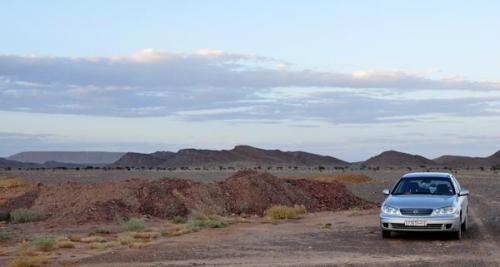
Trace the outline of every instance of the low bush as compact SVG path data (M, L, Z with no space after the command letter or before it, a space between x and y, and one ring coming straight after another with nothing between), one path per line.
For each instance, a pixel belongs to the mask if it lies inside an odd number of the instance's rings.
M203 228L223 228L227 226L228 224L222 217L213 215L197 214L196 214L188 221L188 225L191 230L196 231L197 231Z
M71 248L75 248L75 244L72 241L68 240L61 240L63 241L59 241L57 245L59 249L60 248L64 248L67 249Z
M175 216L173 219L173 223L176 224L183 224L187 222L187 219L185 217L179 216Z
M94 229L93 227L89 233L90 236L97 235L104 235L111 234L111 231L107 229L99 227L95 227Z
M2 242L6 241L10 239L10 231L6 228L0 228L0 242Z
M100 236L88 236L90 237L85 237L81 238L79 242L84 243L101 243L106 242L106 239L104 237Z
M38 219L38 215L34 212L28 209L22 208L14 210L10 214L10 221L13 223L25 223L35 221Z
M8 188L23 187L29 184L24 180L20 178L1 178L0 181L0 188Z
M145 229L145 223L143 219L139 218L130 218L129 220L125 222L125 227L126 227L128 231L141 231Z
M155 239L159 237L160 235L160 233L158 232L137 232L132 234L132 237L136 239Z
M296 219L301 215L307 213L307 212L306 208L302 205L296 205L293 207L291 207L283 205L275 205L266 210L265 215L270 219L275 220L279 220Z
M46 235L42 235L35 237L32 241L32 245L38 250L48 252L46 251L50 251L54 249L56 244L56 238L52 236Z
M9 267L40 267L46 265L48 262L48 258L43 256L24 256L17 258L10 262L8 266Z
M241 205L240 203L239 212L241 214L245 214L249 212L250 208L249 204L247 203L242 203Z

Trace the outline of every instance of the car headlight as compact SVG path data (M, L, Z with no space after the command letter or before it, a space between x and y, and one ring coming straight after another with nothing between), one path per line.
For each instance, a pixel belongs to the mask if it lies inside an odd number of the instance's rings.
M397 208L387 205L383 205L381 209L383 213L387 214L396 215L401 215L400 210Z
M458 209L452 206L447 206L449 207L438 208L434 209L432 213L432 215L447 215L454 214L458 212Z

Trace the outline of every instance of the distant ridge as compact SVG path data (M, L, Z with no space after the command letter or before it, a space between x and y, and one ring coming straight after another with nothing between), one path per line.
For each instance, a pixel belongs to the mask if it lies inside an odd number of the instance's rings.
M386 167L407 166L429 166L436 165L435 162L422 156L418 155L414 155L397 151L391 150L390 151L386 151L376 156L372 157L365 161L361 163L361 165L370 166Z
M349 163L330 156L323 156L305 152L298 151L290 152L278 150L267 150L249 146L239 145L230 150L212 150L184 149L180 150L176 153L170 152L156 152L151 154L129 153L125 154L122 158L113 164L113 166L148 167L171 167L194 166L209 166L226 165L230 164L239 166L274 165L303 166L316 166L320 165L335 166L347 166Z
M47 162L53 162L73 164L97 164L99 165L110 164L116 161L122 157L126 153L114 152L98 152L76 151L32 151L28 152L22 152L11 156L6 159L22 162L28 163L34 163L43 164Z
M35 168L40 166L38 164L30 163L25 163L17 161L9 160L4 158L0 158L0 168Z
M434 161L439 164L451 167L487 167L496 166L500 165L500 151L499 151L487 157L473 157L463 156L447 155L436 158Z
M294 167L313 167L323 166L327 167L364 166L387 168L388 167L422 167L477 168L481 167L488 168L495 167L500 169L500 150L487 157L474 157L450 155L445 155L432 160L419 155L410 154L393 150L386 151L361 162L350 163L331 156L325 156L299 151L287 151L263 149L245 145L240 145L228 150L182 149L177 152L161 151L148 154L131 152L126 153L106 152L23 152L7 158L0 158L0 168L85 168L89 166L110 167L162 168L179 167L255 167L260 166L264 168L269 166Z

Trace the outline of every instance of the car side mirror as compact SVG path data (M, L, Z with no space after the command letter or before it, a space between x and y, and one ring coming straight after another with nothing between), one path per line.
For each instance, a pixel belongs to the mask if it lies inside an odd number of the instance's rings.
M385 189L382 191L384 195L389 195L390 194L389 189Z
M468 196L469 194L469 190L465 189L463 189L459 192L459 196Z

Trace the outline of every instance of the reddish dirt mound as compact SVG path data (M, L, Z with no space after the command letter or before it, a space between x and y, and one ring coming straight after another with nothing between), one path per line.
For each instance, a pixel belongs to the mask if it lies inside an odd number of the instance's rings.
M254 171L241 171L221 182L201 183L187 180L167 179L156 181L129 180L124 182L105 182L94 184L83 184L72 182L55 185L34 187L29 196L34 198L24 202L19 199L23 207L30 208L46 218L47 222L58 224L84 223L110 221L119 218L126 218L132 216L146 215L162 218L171 218L178 215L185 216L194 211L222 214L238 214L243 212L262 215L266 209L273 205L279 204L286 205L303 205L310 211L320 211L346 209L352 207L369 207L369 203L356 197L341 184L337 182L325 182L301 179L281 179L267 173L261 173Z
M242 209L246 209L250 212L262 215L266 209L275 204L290 205L298 204L303 205L310 211L320 211L346 209L350 207L367 205L367 203L354 195L350 192L341 184L337 182L325 182L302 179L280 179L268 173L260 173L253 171L243 171L237 173L223 182L221 182L221 186L226 193L225 196L226 209L234 213L239 213Z

